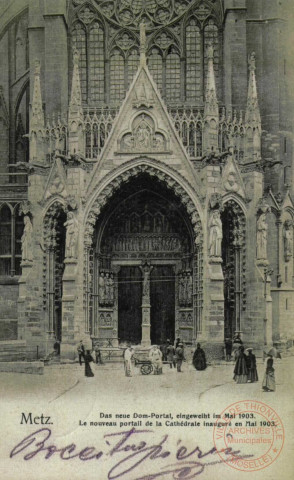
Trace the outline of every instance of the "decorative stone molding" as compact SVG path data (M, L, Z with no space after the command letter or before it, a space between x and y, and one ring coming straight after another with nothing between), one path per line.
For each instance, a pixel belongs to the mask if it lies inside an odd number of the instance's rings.
M88 214L85 226L84 243L86 248L91 246L95 223L102 209L113 194L124 182L128 181L131 177L135 177L141 173L147 172L150 176L154 176L164 183L167 187L173 191L176 196L180 198L181 202L185 207L188 213L192 223L195 237L195 243L201 242L201 235L202 229L199 214L192 200L184 189L173 179L166 173L153 166L145 165L137 165L122 173L107 185L98 197L93 203Z

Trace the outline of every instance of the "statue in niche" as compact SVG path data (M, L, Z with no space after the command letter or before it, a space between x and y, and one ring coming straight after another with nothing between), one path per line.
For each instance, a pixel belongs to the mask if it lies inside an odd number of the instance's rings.
M162 218L160 216L156 216L158 217L155 217L155 232L158 233L162 233L163 229Z
M186 282L186 305L191 305L192 303L193 285L193 280L190 269L187 271Z
M267 236L268 226L266 220L266 213L262 213L258 219L257 222L257 259L259 260L263 260L267 259Z
M148 148L150 144L150 132L146 125L142 124L140 124L136 132L136 143L139 148Z
M32 237L33 229L32 224L30 218L26 215L24 218L24 229L23 234L21 239L22 249L22 261L25 262L32 262L33 260L33 252Z
M188 325L192 325L192 315L189 313L187 316L187 323Z
M139 232L139 228L138 223L139 220L137 216L133 215L131 218L130 225L130 231L133 233L135 233Z
M284 224L284 231L283 235L284 239L284 251L285 261L288 262L292 256L293 254L293 224L291 220L286 220Z
M106 272L105 275L105 305L109 305L110 303L110 295L111 297L110 288L111 290L110 285L111 284L110 279L109 272Z
M143 231L146 232L150 232L152 227L151 223L151 219L149 214L145 214L144 219L144 224Z
M185 301L185 290L186 280L186 276L185 272L181 272L179 276L179 303L180 305L184 305Z
M209 253L211 257L221 257L222 230L222 223L219 210L214 210L211 215L209 223Z
M101 271L99 277L98 286L99 302L100 306L103 306L105 303L105 280L104 273L105 272Z
M78 235L79 229L78 223L76 218L73 212L70 211L67 216L67 221L63 224L66 228L66 235L65 256L68 258L77 258Z
M107 281L108 281L108 287L109 305L112 306L113 306L114 302L114 282L113 273L111 272Z

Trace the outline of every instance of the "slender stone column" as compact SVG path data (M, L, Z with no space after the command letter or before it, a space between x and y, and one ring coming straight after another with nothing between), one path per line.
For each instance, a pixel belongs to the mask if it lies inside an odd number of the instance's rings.
M147 347L151 345L151 337L150 339L151 332L150 309L151 311L150 296L150 278L151 272L153 268L151 265L146 262L142 267L140 267L143 274L143 280L142 303L142 334L141 345Z

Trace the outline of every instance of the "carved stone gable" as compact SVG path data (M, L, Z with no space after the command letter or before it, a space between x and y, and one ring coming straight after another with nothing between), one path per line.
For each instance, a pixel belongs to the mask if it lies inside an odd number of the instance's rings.
M51 169L44 193L43 200L44 201L48 200L50 197L55 196L67 197L68 195L66 185L66 174L64 168L60 159L56 159Z
M99 159L94 169L86 194L96 188L101 171L104 175L114 170L118 166L141 154L150 155L155 159L161 161L169 166L171 165L188 180L193 178L200 191L201 184L180 138L153 79L147 67L140 65L137 73L116 118L113 123L111 131L107 138Z
M233 157L227 157L227 158L222 174L222 186L225 193L236 193L244 198L245 198L245 189L242 178L235 161L234 161Z

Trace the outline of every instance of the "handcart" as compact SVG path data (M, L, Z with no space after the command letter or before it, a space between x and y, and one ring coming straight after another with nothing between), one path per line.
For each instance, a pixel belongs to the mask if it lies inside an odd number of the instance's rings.
M134 358L135 364L139 369L140 367L140 371L142 375L148 375L152 373L153 371L153 366L151 361L147 359L142 359Z

